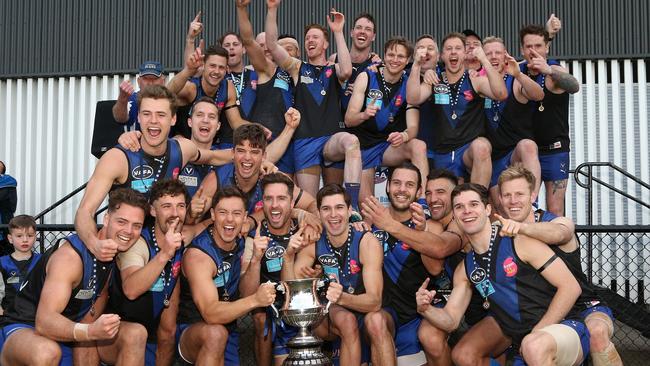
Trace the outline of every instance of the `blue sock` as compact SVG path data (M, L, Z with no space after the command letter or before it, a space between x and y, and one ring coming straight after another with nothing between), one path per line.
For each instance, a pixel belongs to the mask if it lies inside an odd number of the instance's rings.
M492 358L490 358L489 366L501 366L501 364L494 359Z
M351 198L351 203L353 210L359 212L359 199L360 183L347 183L347 181L344 185L346 190L350 196Z

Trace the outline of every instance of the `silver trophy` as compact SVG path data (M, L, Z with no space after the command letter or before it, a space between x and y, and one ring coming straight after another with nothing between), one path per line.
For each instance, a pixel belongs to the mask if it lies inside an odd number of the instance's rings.
M285 324L299 328L299 333L288 341L287 346L290 350L289 355L283 364L284 366L307 365L331 366L332 362L321 350L322 340L312 334L308 327L320 323L329 310L330 302L323 306L318 297L318 290L326 286L323 280L315 278L280 281L276 289L284 295L284 301L279 310L275 306L271 305L277 317L282 319Z

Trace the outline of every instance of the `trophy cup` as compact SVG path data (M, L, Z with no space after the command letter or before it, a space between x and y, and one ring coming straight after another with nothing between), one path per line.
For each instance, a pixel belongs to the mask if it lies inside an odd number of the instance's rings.
M325 281L317 278L309 278L285 281L281 281L276 288L279 292L284 294L284 299L278 311L275 305L271 305L277 317L282 319L284 323L299 328L299 333L288 341L287 346L290 350L289 355L282 366L310 365L331 366L332 362L321 350L322 340L312 335L308 327L319 323L329 310L330 302L324 307L319 299L318 291L326 286Z

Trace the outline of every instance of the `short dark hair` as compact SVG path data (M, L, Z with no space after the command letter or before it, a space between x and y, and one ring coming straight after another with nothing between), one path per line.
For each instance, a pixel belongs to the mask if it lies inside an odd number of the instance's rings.
M249 123L240 126L234 130L233 135L233 145L235 146L243 144L243 140L244 141L248 140L250 145L253 147L258 148L265 150L267 146L267 142L265 134L263 128L259 124L253 123Z
M217 110L219 113L219 109L214 99L207 96L202 96L192 104L190 111L190 116L192 116L195 109L195 106L199 104L200 103L207 103L213 105Z
M149 203L152 204L158 199L166 195L173 196L183 195L186 203L190 203L190 197L188 192L184 184L177 179L167 178L158 180L151 186L150 192Z
M214 44L216 45L211 45L207 47L204 53L204 62L207 61L210 56L214 56L214 55L223 57L227 60L229 59L229 55L228 51L219 44Z
M356 22L360 19L364 18L371 22L373 26L373 32L377 34L377 28L375 19L371 14L366 12L362 12L357 15L354 19L353 24L352 22L353 29L356 25Z
M176 115L177 107L177 99L175 94L171 92L168 88L162 85L148 85L138 93L137 102L138 109L140 109L141 105L143 99L148 98L157 100L160 99L168 99L172 116Z
M447 169L435 169L430 171L427 180L444 179L446 179L450 181L455 186L459 185L459 180L458 178L454 173Z
M213 199L212 206L213 208L222 200L227 198L236 197L241 199L243 204L246 209L247 205L247 202L245 197L241 190L235 186L231 185L219 189L216 193Z
M445 43L450 39L457 38L461 40L464 46L466 39L465 35L461 33L457 32L452 32L445 35L445 36L442 41L441 46L441 48L444 48Z
M406 48L407 53L407 57L411 57L413 53L413 46L406 38L399 36L395 36L397 37L393 37L387 41L386 42L384 46L384 58L387 51L388 50L397 46L402 46Z
M397 166L391 167L388 169L387 180L388 183L390 182L395 171L399 169L404 169L413 171L417 173L417 189L421 188L422 175L419 169L413 164L409 161L404 161L403 163Z
M550 37L548 32L543 26L534 24L530 24L523 27L519 32L520 44L523 45L524 37L530 34L541 36L544 38L544 43L548 44L550 40Z
M437 41L435 37L433 35L429 34L424 34L420 36L416 39L416 44L423 39L431 39L437 46Z
M23 215L18 215L14 217L9 221L8 227L10 234L13 229L31 228L36 230L36 223L33 217L29 215L21 214Z
M452 191L451 196L452 203L453 205L454 198L463 192L468 191L472 191L478 194L481 201L486 206L489 202L488 193L488 189L484 186L480 184L474 183L464 183L455 187Z
M325 40L329 40L329 30L320 24L316 23L312 23L305 26L303 36L304 34L305 37L309 30L313 29L317 29L322 31L324 35Z
M294 188L294 182L284 173L277 172L269 174L263 176L260 183L262 191L263 193L267 185L274 184L285 184L287 187L290 196L292 196Z
M241 36L237 33L233 31L227 31L221 35L217 41L218 44L223 47L223 42L226 37L230 35L232 35L236 37L240 43L243 43Z
M134 207L141 208L145 214L148 212L149 206L146 197L141 193L130 188L117 188L109 193L108 208L108 213L111 213L115 211L120 208L122 204L126 204Z
M333 184L328 184L324 186L318 191L316 199L317 201L317 208L320 209L322 201L325 197L339 194L343 195L346 204L349 208L351 204L351 199L348 193L342 186L338 184L332 183Z
M0 174L5 174L6 170L6 166L4 162L2 161L0 161Z

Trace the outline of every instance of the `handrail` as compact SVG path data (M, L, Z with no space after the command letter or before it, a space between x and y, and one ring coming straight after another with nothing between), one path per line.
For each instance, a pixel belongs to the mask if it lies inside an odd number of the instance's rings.
M44 215L50 212L78 193L79 192L86 188L88 181L81 186L77 188L62 198L57 201L53 204L41 212L34 216L34 221L42 219Z

